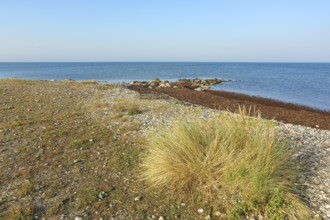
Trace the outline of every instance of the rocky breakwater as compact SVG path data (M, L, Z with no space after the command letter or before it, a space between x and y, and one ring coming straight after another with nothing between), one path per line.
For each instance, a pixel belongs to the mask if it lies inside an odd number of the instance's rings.
M140 87L145 88L143 89L148 89L153 90L151 89L168 88L175 88L173 89L185 87L197 91L203 91L209 89L211 85L214 85L219 84L224 82L228 82L228 80L220 79L219 78L209 79L193 78L195 79L180 79L176 81L172 82L167 80L160 80L159 78L155 78L150 81L133 81L129 83L129 86Z

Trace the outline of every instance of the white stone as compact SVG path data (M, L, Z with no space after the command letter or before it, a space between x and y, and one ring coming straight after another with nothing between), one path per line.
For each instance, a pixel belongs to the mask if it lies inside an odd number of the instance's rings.
M214 215L218 217L221 216L221 212L219 211L217 211L213 214L216 214Z
M204 89L200 87L199 87L194 90L196 91L200 91L198 92L203 91L204 91Z
M199 208L197 211L199 212L197 213L203 213L204 211L204 209L203 208Z

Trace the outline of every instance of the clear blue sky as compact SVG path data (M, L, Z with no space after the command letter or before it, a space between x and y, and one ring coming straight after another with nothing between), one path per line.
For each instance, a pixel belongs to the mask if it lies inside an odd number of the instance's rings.
M13 61L216 61L309 62L330 62L330 0L251 0L161 0L93 0L0 0L0 62Z

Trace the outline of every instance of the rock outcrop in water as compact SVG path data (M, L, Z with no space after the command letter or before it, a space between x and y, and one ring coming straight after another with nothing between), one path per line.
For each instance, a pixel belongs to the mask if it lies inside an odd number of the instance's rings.
M150 81L133 81L128 84L131 86L137 86L144 87L149 89L166 88L173 88L186 87L192 89L196 91L203 91L210 88L209 87L209 86L219 84L223 82L229 82L226 80L217 78L211 79L202 79L198 78L190 79L180 79L176 81L172 82L171 82L167 80L160 80L159 78L155 78Z

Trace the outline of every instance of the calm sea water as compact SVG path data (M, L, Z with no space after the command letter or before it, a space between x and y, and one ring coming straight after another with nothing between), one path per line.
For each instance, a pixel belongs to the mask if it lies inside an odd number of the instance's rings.
M325 110L330 110L330 63L0 63L0 78L12 77L34 79L62 79L69 78L77 80L88 79L94 79L102 81L119 81L142 80L149 80L156 77L163 79L174 80L180 78L192 78L196 77L207 78L212 78L216 77L226 79L239 80L239 82L226 83L214 86L213 89L238 92L252 95L271 98L283 101L305 105Z

